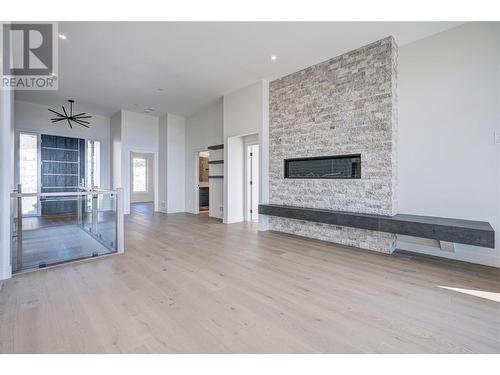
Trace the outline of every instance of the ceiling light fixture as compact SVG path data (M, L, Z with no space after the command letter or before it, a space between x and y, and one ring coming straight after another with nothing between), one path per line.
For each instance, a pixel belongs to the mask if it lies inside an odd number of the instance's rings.
M60 39L65 40L67 39L67 36L63 34L59 33L58 36Z
M273 61L277 60L277 56L275 55L271 55L271 60Z
M50 109L47 109L51 112L57 115L57 117L51 119L52 124L53 123L61 121L66 120L71 128L73 128L72 123L75 123L84 127L89 128L89 122L83 119L89 119L93 116L88 115L84 113L73 114L73 106L74 100L68 100L70 106L69 115L64 106L62 106L63 114Z

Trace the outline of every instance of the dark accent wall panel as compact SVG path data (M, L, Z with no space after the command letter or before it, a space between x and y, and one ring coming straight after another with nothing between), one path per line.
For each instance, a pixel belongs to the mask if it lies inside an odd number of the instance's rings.
M48 135L41 135L41 186L41 192L73 192L78 191L77 187L81 179L85 174L85 141L81 139ZM43 216L52 215L76 215L77 211L77 203L74 197L41 198L41 212Z

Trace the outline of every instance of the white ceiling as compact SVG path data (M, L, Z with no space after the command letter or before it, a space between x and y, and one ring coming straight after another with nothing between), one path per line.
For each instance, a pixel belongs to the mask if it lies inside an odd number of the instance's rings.
M67 40L59 40L59 91L16 91L16 99L46 105L60 105L70 98L75 99L79 109L106 116L112 115L121 108L139 112L148 107L155 107L153 114L159 115L167 112L182 115L191 114L223 95L262 79L274 79L336 56L392 34L400 46L459 25L455 22L333 22L325 23L263 22L229 23L177 22L60 22L59 31L67 36ZM278 57L275 61L270 60L273 53Z

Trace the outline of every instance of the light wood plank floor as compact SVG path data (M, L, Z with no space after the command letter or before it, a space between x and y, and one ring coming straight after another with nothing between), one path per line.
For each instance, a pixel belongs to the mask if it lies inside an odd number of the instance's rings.
M441 260L403 255L389 256L276 233L257 232L254 224L225 225L209 218L186 214L151 214L147 207L138 205L126 220L126 253L21 275L5 282L0 294L0 352L35 353L451 353L500 352L500 303L493 300L500 292L500 275L497 269ZM469 293L490 292L483 298Z

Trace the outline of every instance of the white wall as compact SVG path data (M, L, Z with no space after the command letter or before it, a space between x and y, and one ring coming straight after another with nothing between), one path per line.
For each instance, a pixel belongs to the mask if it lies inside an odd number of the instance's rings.
M494 144L494 131L500 132L500 27L498 23L470 23L401 47L399 51L399 143L398 147L399 199L399 213L450 217L491 222L496 232L496 250L457 244L455 254L436 249L425 249L400 242L398 247L453 258L500 267L500 144Z
M49 107L21 101L15 101L14 106L14 126L16 131L22 131L35 133L86 139L101 141L101 158L100 179L102 188L111 188L111 182L110 177L111 171L110 142L110 120L108 117L98 116L91 113L90 128L87 128L77 125L72 128L65 122L51 123L50 120L54 115L48 111ZM54 105L51 109L56 110L61 110Z
M122 110L121 113L121 144L122 148L121 153L121 167L122 187L124 190L124 214L130 214L130 153L133 152L154 154L154 181L155 203L155 211L159 211L158 198L158 156L159 122L158 117Z
M221 98L205 108L186 118L186 144L185 148L186 158L185 191L186 211L192 213L196 212L195 207L195 196L198 192L196 183L197 179L195 168L196 164L195 153L206 150L208 146L223 144L223 103ZM211 205L217 205L217 199L220 195L219 206L219 212L222 205L222 182L216 188L215 184L210 190L211 200ZM213 211L211 210L211 217Z
M122 168L121 164L122 156L121 124L121 110L111 117L110 122L110 145L111 167L111 189L122 188Z
M184 212L185 210L185 162L186 122L184 117L170 114L167 117L167 213Z
M244 137L238 136L226 138L225 146L226 152L225 162L224 197L224 205L226 208L224 216L224 223L229 224L244 221Z
M269 126L268 121L268 94L269 86L267 81L261 81L224 96L223 115L225 152L224 204L225 208L224 222L230 223L244 220L243 161L243 141L242 137L253 134L258 134L261 153L260 152L261 177L259 181L259 195L261 202L265 202L268 197L268 160L269 156L268 145Z
M159 121L158 162L158 187L159 211L167 214L167 169L168 135L167 131L168 121L168 114L165 114L159 117Z

